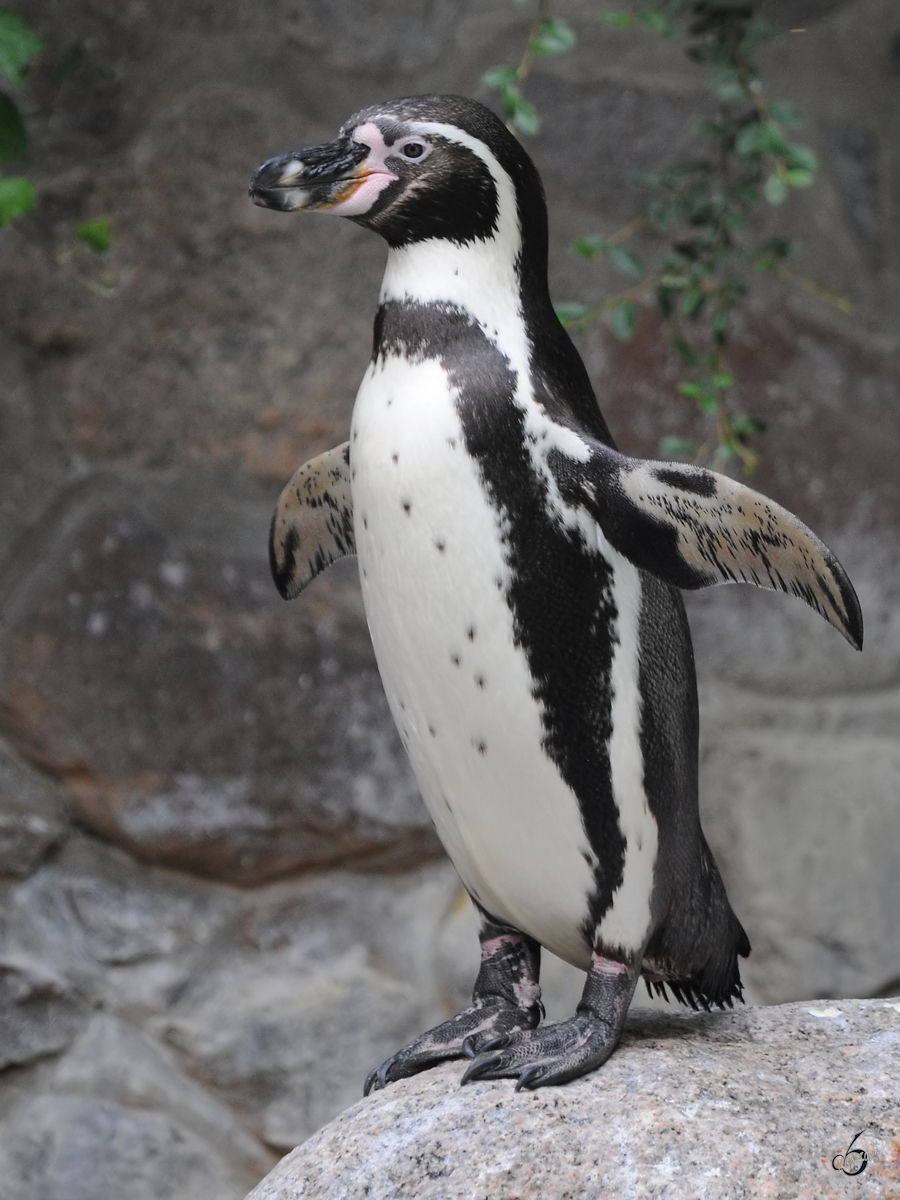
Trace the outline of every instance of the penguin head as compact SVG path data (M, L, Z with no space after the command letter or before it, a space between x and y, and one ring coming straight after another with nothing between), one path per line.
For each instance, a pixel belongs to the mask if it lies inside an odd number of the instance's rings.
M262 164L251 181L250 196L255 204L283 211L318 209L341 215L380 234L393 249L436 238L462 244L503 238L517 242L528 228L532 237L546 241L546 213L540 179L527 154L495 114L479 103L459 96L418 96L366 108L348 119L333 142L277 156Z

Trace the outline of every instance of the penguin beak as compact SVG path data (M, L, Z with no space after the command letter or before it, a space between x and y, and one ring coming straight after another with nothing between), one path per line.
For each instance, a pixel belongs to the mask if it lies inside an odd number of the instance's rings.
M383 174L367 167L366 160L370 153L369 146L344 135L332 142L272 158L259 167L250 183L249 194L254 204L281 211L293 211L301 209L331 209L346 201L373 175Z

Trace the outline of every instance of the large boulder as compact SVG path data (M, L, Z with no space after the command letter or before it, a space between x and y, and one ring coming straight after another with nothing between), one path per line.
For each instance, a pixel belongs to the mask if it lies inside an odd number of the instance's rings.
M511 1081L478 1082L459 1089L460 1063L448 1064L389 1087L356 1104L283 1159L246 1200L331 1200L336 1196L374 1200L539 1197L543 1200L664 1197L732 1200L737 1196L766 1196L795 1200L849 1196L894 1198L900 1185L900 1004L896 1001L847 1001L748 1009L731 1013L669 1015L633 1012L620 1048L599 1072L564 1086L517 1093Z

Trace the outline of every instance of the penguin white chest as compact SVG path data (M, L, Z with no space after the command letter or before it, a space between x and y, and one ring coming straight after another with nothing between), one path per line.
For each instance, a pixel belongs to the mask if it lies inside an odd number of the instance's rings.
M525 654L517 641L508 597L509 569L504 556L502 518L491 503L474 459L467 453L452 388L444 368L432 359L414 363L389 355L371 366L357 398L350 441L355 533L365 605L377 660L393 715L440 836L467 888L489 912L527 931L551 949L579 965L587 965L590 950L581 932L592 887L591 853L576 798L543 749L541 713Z

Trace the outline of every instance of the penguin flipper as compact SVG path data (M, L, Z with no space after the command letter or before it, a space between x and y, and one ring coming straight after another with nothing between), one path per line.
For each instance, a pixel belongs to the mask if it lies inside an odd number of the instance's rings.
M858 599L846 572L828 547L792 513L757 492L725 476L697 466L630 458L586 437L591 453L589 462L576 462L557 453L551 463L563 495L574 500L577 494L611 545L632 563L672 585L689 590L733 582L743 582L796 595L838 629L855 648L862 649L863 621Z
M355 554L349 441L307 462L297 470L280 495L271 524L269 542L269 560L273 578L280 593L285 599L293 599L323 570L341 557Z

